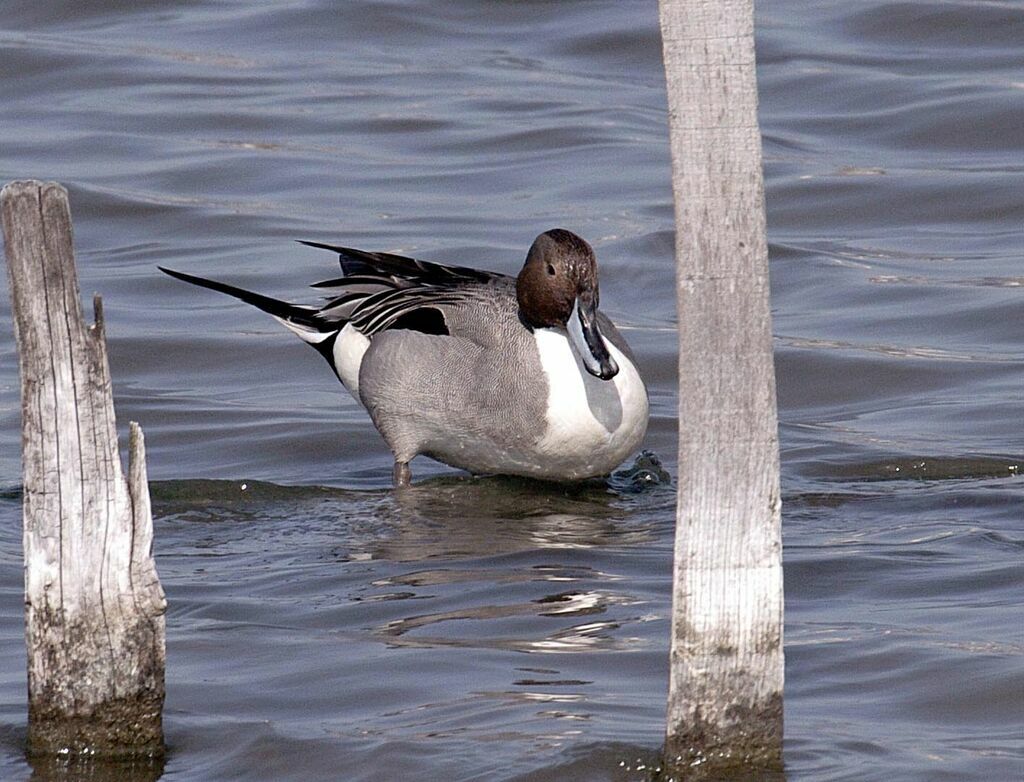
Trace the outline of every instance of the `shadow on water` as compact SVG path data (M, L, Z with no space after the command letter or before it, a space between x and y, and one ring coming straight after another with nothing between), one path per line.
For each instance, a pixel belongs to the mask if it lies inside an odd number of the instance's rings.
M461 473L439 476L419 481L404 490L408 496L422 498L445 491L452 498L461 490L490 494L492 500L506 494L506 499L515 500L525 496L578 498L635 494L672 483L657 454L645 450L637 455L632 463L619 469L606 480L599 479L573 484L562 484L505 476L472 476ZM193 505L248 502L270 502L332 498L358 498L372 492L313 485L284 485L263 481L196 479L155 481L149 485L153 502ZM0 491L0 498L20 498L20 487L10 487ZM392 494L389 486L383 493Z
M848 481L930 480L934 481L971 480L1020 476L1024 460L1019 457L999 456L995 457L975 456L952 457L912 456L900 456L876 461L849 463L821 463L815 473L817 477Z

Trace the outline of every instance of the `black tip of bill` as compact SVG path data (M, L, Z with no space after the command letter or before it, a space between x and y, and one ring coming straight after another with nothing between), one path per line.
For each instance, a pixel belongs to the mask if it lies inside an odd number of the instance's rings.
M571 345L582 361L587 371L592 375L606 381L618 375L619 367L610 353L597 325L596 308L593 304L582 306L578 298L566 326Z

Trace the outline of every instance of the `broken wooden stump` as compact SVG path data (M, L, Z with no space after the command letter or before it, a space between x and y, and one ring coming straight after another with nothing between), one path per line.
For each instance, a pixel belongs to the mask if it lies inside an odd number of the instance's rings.
M734 773L758 774L782 768L783 704L783 598L779 458L760 130L757 115L753 0L661 0L659 5L668 96L676 223L677 294L679 325L679 470L666 764L687 779Z
M57 183L13 182L0 191L7 264L21 377L24 508L24 540L29 707L28 750L31 755L80 755L101 758L156 756L163 754L162 716L165 657L165 600L152 557L152 523L142 430L134 421L130 426L128 479L123 473L119 453L100 299L94 298L95 324L87 327L83 320L72 243L72 229L67 191Z

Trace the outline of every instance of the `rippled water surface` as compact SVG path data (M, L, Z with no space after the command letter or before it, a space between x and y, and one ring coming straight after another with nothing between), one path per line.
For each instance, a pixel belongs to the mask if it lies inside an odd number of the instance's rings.
M664 86L655 2L115 2L7 2L0 37L0 179L58 179L70 189L82 290L104 295L119 421L139 420L147 431L159 570L169 599L165 780L643 780L656 759L664 724L674 492L670 484L635 492L626 480L565 490L505 479L472 479L424 459L413 465L419 484L404 497L390 492L390 456L368 420L317 357L255 310L158 275L157 263L308 302L307 284L332 273L334 258L292 242L303 237L515 272L536 233L563 225L593 242L602 267L602 307L625 329L651 390L652 419L646 445L675 477L675 352L671 196ZM786 766L789 779L1013 780L1024 776L1024 659L1021 429L1024 347L1023 5L1016 2L759 1L757 27L782 443L787 614ZM27 780L20 540L18 383L8 298L0 299L0 778Z

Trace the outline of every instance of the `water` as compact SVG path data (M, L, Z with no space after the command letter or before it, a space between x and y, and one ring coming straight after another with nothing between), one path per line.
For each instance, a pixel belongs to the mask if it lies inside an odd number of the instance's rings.
M0 34L0 179L55 178L70 187L82 290L104 294L119 421L140 420L146 431L155 507L157 563L169 598L165 779L643 780L656 757L664 723L674 489L663 485L639 492L598 485L563 491L517 481L471 479L422 459L413 470L422 483L406 498L389 492L390 457L372 426L315 355L255 310L159 276L158 263L299 300L305 285L332 273L334 259L291 241L313 238L514 272L534 234L557 225L578 231L595 245L602 268L602 306L625 328L652 392L652 422L646 444L675 476L675 354L671 200L663 75L654 2L434 3L9 2ZM1020 403L1024 383L1021 252L1024 96L1020 62L1024 7L1014 2L764 2L758 4L758 40L782 442L787 613L786 765L788 779L1010 780L1024 776L1024 654ZM11 490L0 496L0 778L27 780L19 500ZM18 383L7 296L0 297L0 489L19 483Z

